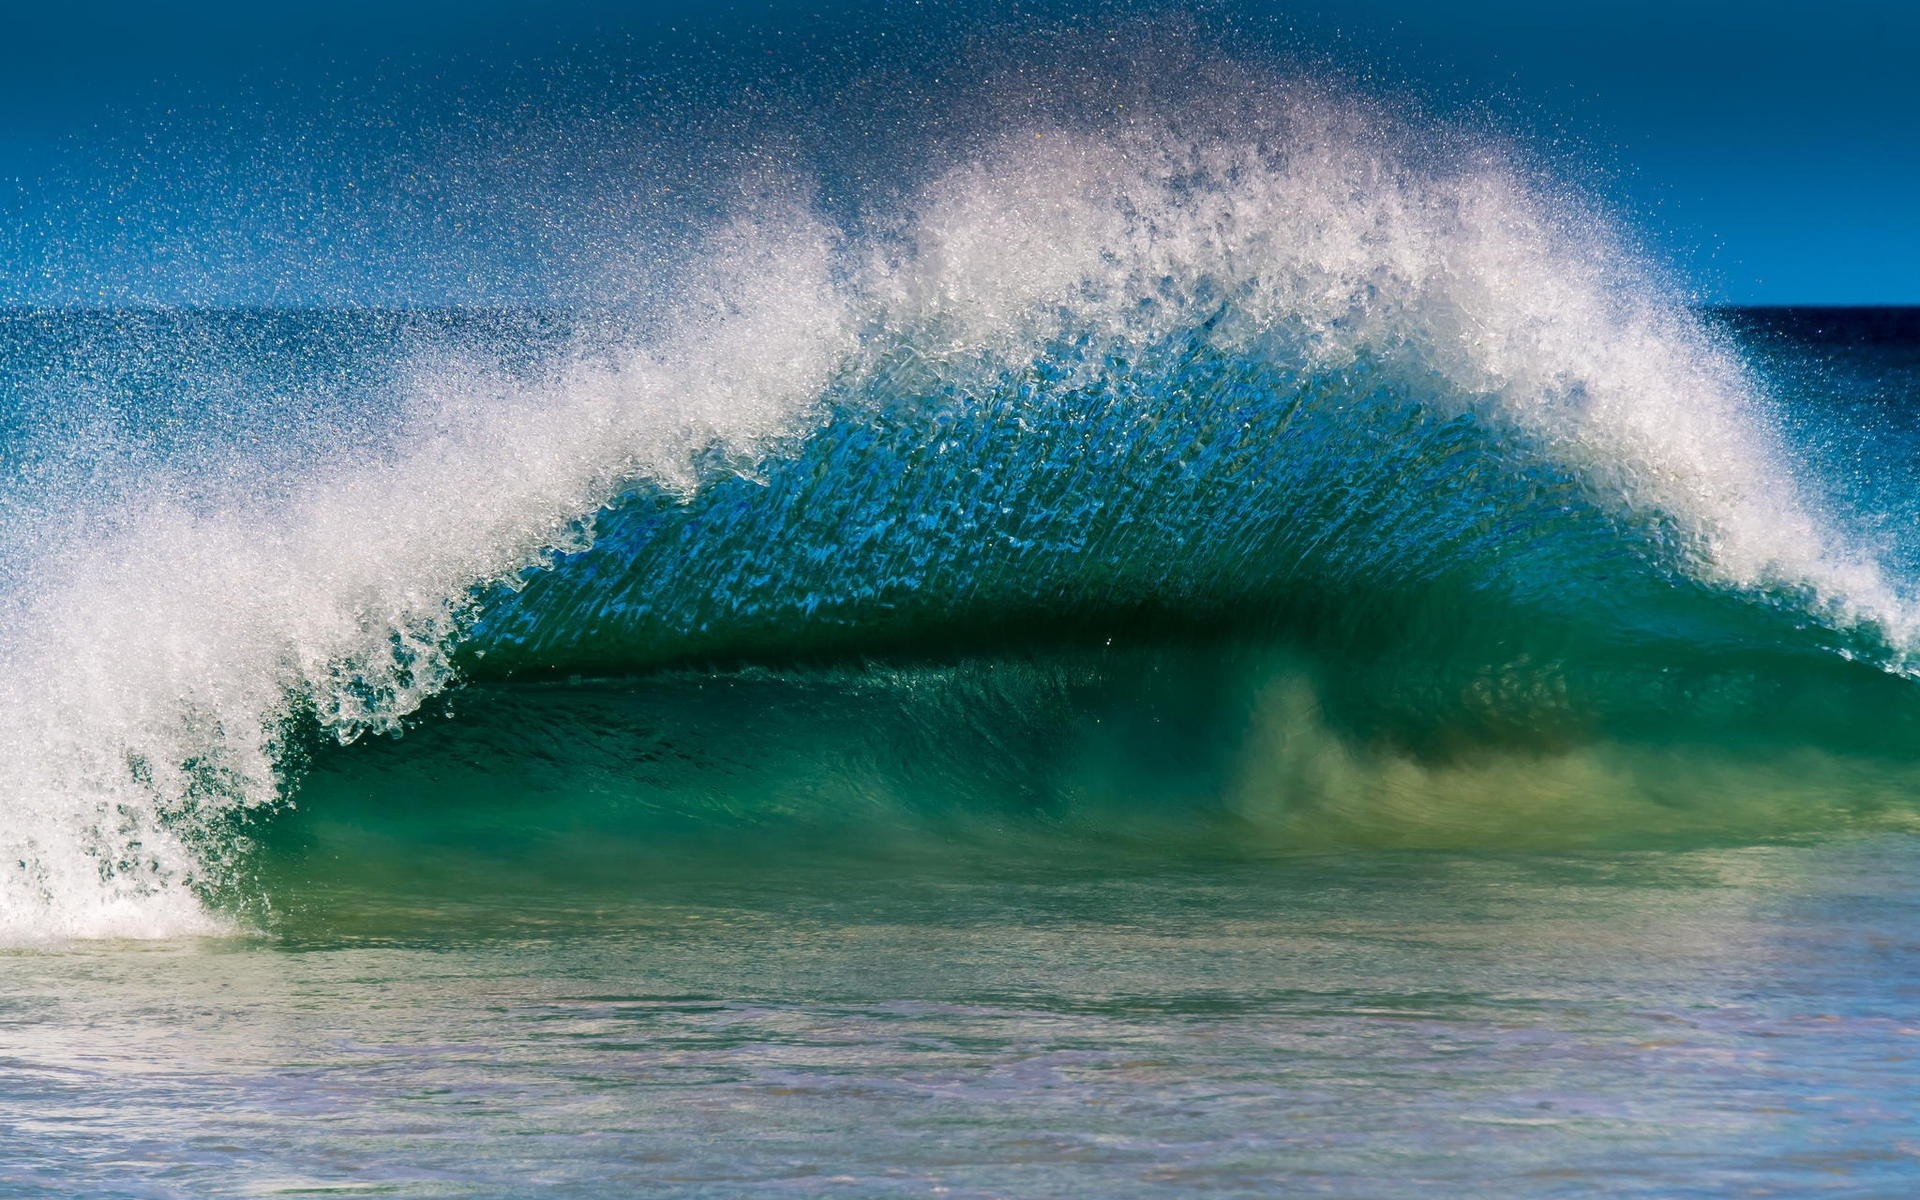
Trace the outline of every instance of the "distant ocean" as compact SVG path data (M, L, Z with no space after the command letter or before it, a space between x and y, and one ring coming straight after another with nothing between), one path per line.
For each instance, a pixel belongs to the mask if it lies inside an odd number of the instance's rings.
M862 225L771 200L717 221L657 312L38 308L0 313L0 1184L11 1195L935 1195L970 1197L1900 1194L1916 1169L1920 738L1920 310L1699 308L1587 213L1493 154L1453 155L1365 106L1293 91L1229 122L1189 112L1001 131Z

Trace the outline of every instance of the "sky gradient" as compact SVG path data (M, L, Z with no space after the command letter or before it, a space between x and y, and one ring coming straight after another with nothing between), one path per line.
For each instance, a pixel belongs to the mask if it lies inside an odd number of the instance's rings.
M16 303L439 302L518 298L461 266L504 227L514 231L483 276L589 251L574 231L543 220L580 165L550 154L510 202L477 200L481 160L511 157L490 142L555 143L604 124L607 147L640 129L654 154L676 137L714 140L684 103L648 113L643 101L658 80L704 79L731 97L790 86L800 108L889 63L891 19L876 7L768 3L731 7L562 0L548 5L379 3L142 6L111 0L103 6L43 6L18 15L0 53L1 299ZM1738 303L1920 303L1920 5L1871 0L1768 4L1633 0L1605 4L1348 2L1229 5L1228 37L1289 46L1384 88L1410 91L1539 145L1623 216L1703 301ZM397 212L407 210L410 241L435 243L437 257L420 271L382 276ZM621 209L619 155L595 152L592 206ZM1074 6L1038 4L1012 20L1040 24ZM938 36L899 60L940 59Z

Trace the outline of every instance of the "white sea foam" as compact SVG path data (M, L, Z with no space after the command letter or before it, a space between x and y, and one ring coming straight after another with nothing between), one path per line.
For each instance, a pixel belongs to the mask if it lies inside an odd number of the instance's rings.
M288 722L312 720L343 738L392 729L452 679L448 653L475 590L536 565L603 504L641 478L694 487L696 456L715 446L750 457L771 438L799 433L829 386L905 358L954 380L1024 362L1060 336L1146 342L1221 317L1209 335L1225 349L1334 369L1363 355L1422 381L1436 404L1475 409L1544 445L1625 507L1663 512L1691 539L1696 570L1732 587L1797 586L1836 620L1873 620L1904 636L1905 608L1871 562L1830 545L1753 403L1747 372L1594 223L1487 151L1438 153L1357 105L1296 91L1196 132L1176 114L1131 114L1124 126L1019 125L925 185L892 227L853 240L803 211L775 204L710 238L671 317L634 346L585 354L529 383L480 370L419 372L390 454L323 466L256 499L186 506L157 491L41 568L0 645L0 940L183 934L220 928L195 895L209 868L192 833L211 815L276 799Z
M829 282L827 231L803 218L734 226L710 243L705 281L675 328L646 347L557 371L541 386L512 386L478 375L416 390L396 453L379 460L330 468L266 501L205 511L156 498L97 544L79 546L45 569L0 650L0 797L5 799L5 873L0 875L0 939L203 932L211 926L190 893L202 863L177 830L202 812L271 801L278 793L278 759L290 714L308 713L341 738L391 728L450 680L447 650L472 589L529 567L622 484L636 478L687 480L694 451L714 445L739 450L788 428L817 399L851 346L845 303Z

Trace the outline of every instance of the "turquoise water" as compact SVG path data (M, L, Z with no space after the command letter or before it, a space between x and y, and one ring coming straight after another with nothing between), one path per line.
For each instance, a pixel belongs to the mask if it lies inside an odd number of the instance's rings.
M1915 511L1920 329L1909 311L1702 311L1645 265L1611 223L1498 148L1311 86L1218 66L1121 118L1071 102L972 132L870 195L813 203L826 181L763 182L673 247L676 271L645 304L560 311L17 310L0 317L0 985L0 1189L24 1195L190 1196L368 1192L433 1195L1905 1195L1914 1177L1912 905L1920 875Z

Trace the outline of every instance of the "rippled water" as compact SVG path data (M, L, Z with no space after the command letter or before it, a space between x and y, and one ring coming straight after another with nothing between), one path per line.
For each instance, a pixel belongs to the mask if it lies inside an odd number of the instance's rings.
M1824 844L1562 855L1365 854L1204 860L1089 848L1039 848L990 864L956 852L943 867L911 856L796 863L694 854L635 879L556 889L519 880L488 893L335 886L293 889L274 935L10 952L0 972L0 1181L12 1194L161 1196L383 1191L414 1195L728 1196L742 1194L1015 1196L1242 1195L1901 1195L1920 1152L1909 1118L1920 1099L1920 943L1914 939L1920 841L1885 834ZM440 860L443 872L484 869L479 860Z

